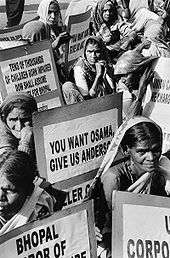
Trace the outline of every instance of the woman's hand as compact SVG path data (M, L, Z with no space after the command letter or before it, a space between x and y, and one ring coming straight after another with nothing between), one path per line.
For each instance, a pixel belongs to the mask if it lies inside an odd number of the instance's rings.
M59 34L59 35L53 43L52 41L52 48L54 48L58 47L58 48L63 44L69 42L69 41L71 38L70 34L66 32L63 32Z
M96 94L96 92L92 87L89 91L89 95L92 97L94 97Z
M31 142L33 138L33 129L30 125L26 125L23 129L22 127L21 133L21 137L20 142L25 145L30 145Z
M103 237L101 233L99 228L95 226L95 230L96 240L100 242L103 240Z

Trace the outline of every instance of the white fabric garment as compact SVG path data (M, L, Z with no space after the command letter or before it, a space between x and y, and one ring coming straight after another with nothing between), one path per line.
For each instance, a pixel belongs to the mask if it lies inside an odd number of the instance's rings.
M39 198L43 191L43 189L38 186L40 185L36 184L34 190L32 194L29 198L27 198L23 206L20 211L11 218L0 230L0 235L4 234L13 229L23 225L27 223L28 222L30 217L34 210Z

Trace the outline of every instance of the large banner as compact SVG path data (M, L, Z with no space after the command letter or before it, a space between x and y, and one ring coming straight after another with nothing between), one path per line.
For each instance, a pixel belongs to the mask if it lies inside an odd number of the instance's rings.
M94 229L94 219L92 207L92 203L88 202L64 211L58 212L51 216L42 220L29 223L10 232L0 237L0 258L60 258L58 257L67 258L97 258L96 249L96 243Z
M44 100L48 101L55 98L54 106L52 107L61 106L61 101L62 101L58 77L54 61L51 45L49 41L42 41L31 45L27 45L14 48L6 49L0 51L0 66L1 100L3 100L9 93L14 92L22 92L22 91L30 93L31 95L35 97L38 103L38 107L40 108L45 105ZM40 103L43 101L43 104ZM43 100L40 99L43 98Z
M170 58L166 58L163 57L159 58L155 66L154 71L154 78L152 83L151 84L151 89L150 94L147 95L147 99L145 101L144 115L148 116L160 125L163 131L164 136L163 145L163 152L164 152L169 149L170 149L170 121L169 117L170 111L170 73L169 69L170 65Z
M68 25L68 30L72 38L69 43L66 49L66 62L68 62L68 65L71 66L77 58L83 54L84 44L86 39L89 35L89 26L91 14L91 10L90 8L87 12L75 15L73 15L69 16Z
M113 207L112 212L112 258L166 258L170 257L170 205L169 198L149 195L143 194L137 194L125 192L118 192L114 191L112 203Z
M57 186L62 189L67 189L73 186L69 180L75 180L74 185L80 184L91 179L91 177L86 177L86 173L91 172L90 174L94 176L95 172L99 167L117 128L120 125L122 116L121 110L122 102L122 94L115 94L82 102L77 104L54 109L35 114L33 118L34 137L35 141L38 168L41 176L46 178L50 183L58 183ZM82 175L85 178L82 180ZM81 191L85 194L84 190Z

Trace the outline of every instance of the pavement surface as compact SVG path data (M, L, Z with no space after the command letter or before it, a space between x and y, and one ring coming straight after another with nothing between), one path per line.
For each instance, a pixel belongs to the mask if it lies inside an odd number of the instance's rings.
M22 18L21 22L20 24L24 23L32 19L37 16L36 11L37 13L38 6L41 0L25 0L24 12ZM7 20L5 8L5 0L0 0L0 29L2 29L6 26ZM64 16L65 11L67 8L71 0L59 0L62 16Z

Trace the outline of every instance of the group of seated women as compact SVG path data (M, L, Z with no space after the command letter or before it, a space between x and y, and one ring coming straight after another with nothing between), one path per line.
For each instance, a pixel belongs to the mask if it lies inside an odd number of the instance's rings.
M39 176L36 160L32 122L32 114L37 111L37 104L35 99L27 93L23 93L10 93L3 102L0 107L0 185L0 235L9 231L16 227L23 225L28 222L51 214L61 209L64 203L66 196L65 192L56 189L49 183Z
M44 39L50 39L52 46L63 94L66 104L71 104L112 93L123 92L123 111L126 112L134 100L139 99L139 94L135 92L147 84L153 75L147 69L160 55L169 56L170 51L167 45L162 41L163 35L163 18L150 10L148 6L142 5L143 1L139 1L141 5L136 9L134 1L130 1L129 8L133 21L124 17L116 2L111 0L99 0L94 9L91 22L91 31L92 35L88 37L84 45L83 55L76 61L70 72L70 76L65 75L65 69L62 59L64 50L62 46L70 40L70 35L66 32L62 22L59 5L56 0L42 0L38 8L39 20L26 24L23 30L23 39L33 42ZM3 234L30 221L49 215L62 208L65 198L65 193L54 189L48 182L44 184L38 173L32 127L32 113L37 111L37 105L35 99L26 93L15 93L7 95L0 108L0 199L0 234ZM108 258L111 254L111 205L112 191L116 190L165 196L170 195L169 178L170 165L169 159L162 155L162 130L155 122L148 118L140 116L135 116L130 119L126 119L115 134L97 175L101 180L103 188L103 196L106 202L107 209L103 209L105 219L103 224L96 222L98 239L102 241L108 253ZM112 165L119 151L123 158L122 164ZM143 49L152 51L144 55L142 53ZM157 51L152 53L153 45ZM139 32L144 34L139 38Z
M143 66L142 57L148 59L147 66L152 66L151 57L170 57L170 50L167 44L164 40L165 31L164 18L165 15L158 15L155 10L154 6L151 7L147 1L143 1L131 0L127 6L128 12L128 18L124 13L125 8L120 5L121 1L111 0L98 0L92 12L90 25L89 28L90 34L85 43L82 56L77 59L71 69L68 70L64 62L64 44L68 43L71 37L62 21L61 13L59 3L55 0L42 0L39 5L38 12L39 20L29 22L24 26L22 34L24 40L28 40L30 42L34 42L45 39L50 39L58 74L63 97L66 104L71 104L112 93L123 91L123 99L125 103L124 108L125 113L129 103L133 102L138 85L127 87L125 82L120 88L117 83L120 78L120 73L123 77L124 73L121 69L119 64L127 57L123 55L127 52L130 57L136 55L136 60L133 61L138 65L131 71ZM117 66L119 66L119 76L116 74ZM121 81L125 81L124 77ZM134 50L134 52L127 51Z

